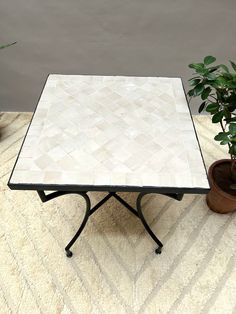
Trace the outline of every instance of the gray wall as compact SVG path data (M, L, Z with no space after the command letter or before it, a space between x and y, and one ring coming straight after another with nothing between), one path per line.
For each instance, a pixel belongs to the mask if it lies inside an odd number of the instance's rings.
M186 89L188 79L191 73L187 66L191 61L200 61L203 56L209 54L215 55L221 63L231 59L236 60L236 43L235 39L236 21L235 14L236 0L161 0L65 0L9 0L0 2L0 44L18 40L17 45L0 51L0 111L32 111L36 105L38 97L48 73L81 74L105 74L151 76L183 76Z

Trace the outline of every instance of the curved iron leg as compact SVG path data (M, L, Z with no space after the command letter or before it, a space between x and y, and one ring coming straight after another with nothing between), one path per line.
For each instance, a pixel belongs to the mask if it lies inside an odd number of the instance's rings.
M80 195L85 199L86 203L86 210L84 218L81 224L81 225L76 233L72 239L65 248L66 253L67 257L72 257L73 253L70 250L71 247L75 242L76 241L83 230L87 222L90 215L91 203L89 198L86 193L81 193L77 192L76 194Z
M149 194L144 192L138 195L137 202L137 210L139 217L141 220L146 230L155 242L156 242L158 246L159 247L155 250L156 254L160 254L162 249L163 245L153 232L146 221L143 215L141 207L141 202L144 195Z

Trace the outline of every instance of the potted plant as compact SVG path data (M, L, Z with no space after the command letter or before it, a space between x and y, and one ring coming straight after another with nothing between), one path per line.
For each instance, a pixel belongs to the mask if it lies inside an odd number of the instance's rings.
M224 64L215 65L216 58L212 56L206 56L202 63L193 63L188 66L194 70L194 76L189 81L191 88L188 92L190 99L193 97L201 97L201 102L198 113L200 113L204 110L211 114L213 123L220 123L222 130L213 138L221 143L219 145L228 145L229 159L218 160L211 165L208 172L209 180L211 189L207 196L207 204L213 211L221 213L228 213L236 210L236 64L230 60L231 69Z

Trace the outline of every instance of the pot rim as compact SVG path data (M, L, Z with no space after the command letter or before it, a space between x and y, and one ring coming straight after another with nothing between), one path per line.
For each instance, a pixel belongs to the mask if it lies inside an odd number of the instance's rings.
M213 178L213 175L214 169L218 164L227 163L231 163L231 159L222 159L215 161L209 168L208 173L208 177L210 185L215 188L218 192L218 193L227 198L233 200L231 201L236 201L236 196L234 196L224 191L218 186Z

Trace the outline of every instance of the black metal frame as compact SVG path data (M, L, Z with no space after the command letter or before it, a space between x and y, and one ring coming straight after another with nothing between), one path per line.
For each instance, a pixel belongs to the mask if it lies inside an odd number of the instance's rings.
M46 191L58 191L65 192L63 191L76 192L78 191L83 192L88 192L86 191L95 192L144 192L148 193L169 194L207 194L210 190L210 188L203 188L195 187L191 188L183 187L169 187L147 186L125 186L120 185L116 186L98 185L83 185L75 184L77 185L69 184L30 184L14 183L8 182L9 188L13 190L23 190Z
M57 197L68 194L75 194L79 195L83 197L86 203L86 208L84 217L80 226L78 230L74 236L65 248L66 253L67 257L72 257L73 253L70 249L76 241L85 227L88 220L91 215L96 211L106 202L112 197L113 197L117 200L131 212L137 217L141 220L146 230L151 237L158 246L156 250L155 249L156 254L160 254L162 250L163 245L162 243L153 232L149 226L143 214L141 204L142 198L146 195L151 193L149 192L142 192L138 195L136 203L136 210L131 206L122 198L114 192L108 192L108 194L91 209L91 204L90 199L86 191L82 192L81 191L77 192L69 191L59 191L53 192L49 194L45 194L45 192L41 190L42 191L37 191L40 198L42 202L46 202ZM172 193L174 194L159 193L167 196L179 201L181 201L183 197L183 194Z

